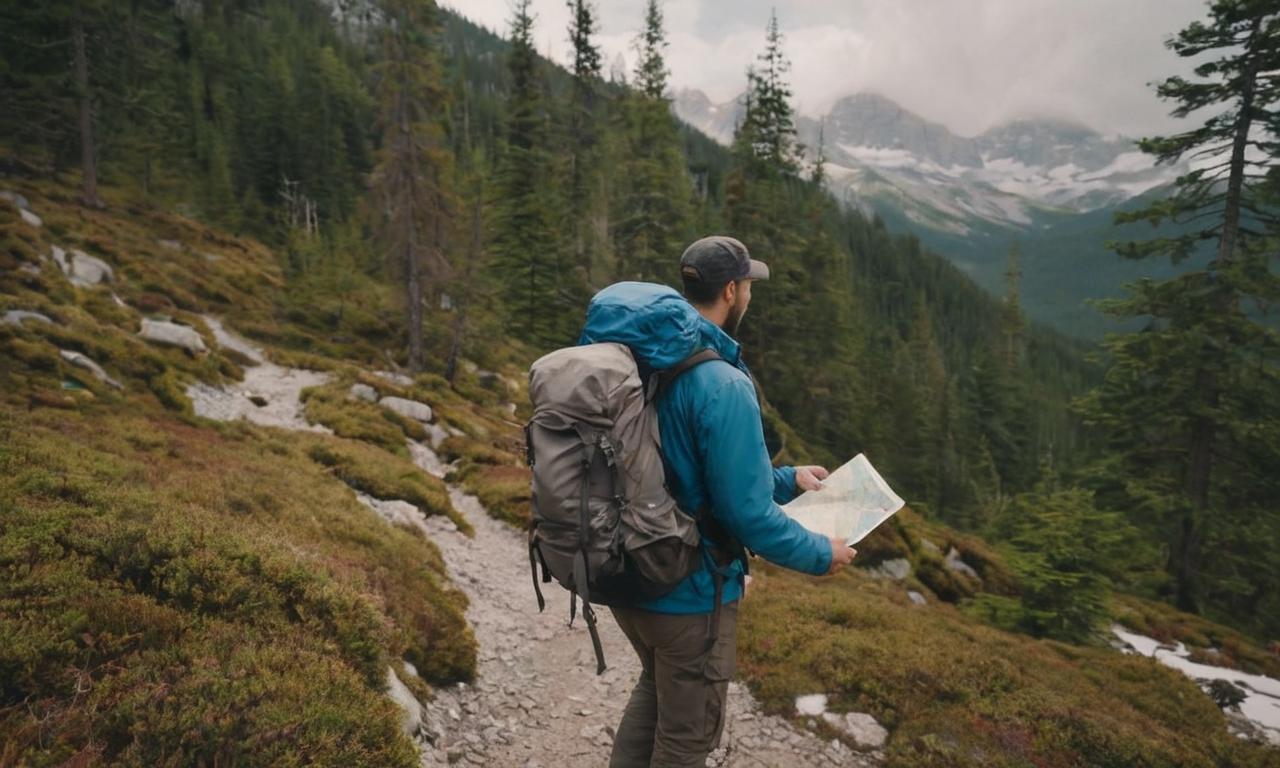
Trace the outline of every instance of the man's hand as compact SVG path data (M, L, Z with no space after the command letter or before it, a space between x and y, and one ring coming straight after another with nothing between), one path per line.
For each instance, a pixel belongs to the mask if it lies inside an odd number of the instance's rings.
M846 544L845 540L841 538L832 537L829 539L832 551L831 564L827 574L828 576L837 572L845 566L851 563L856 554L856 550Z
M820 466L802 466L796 468L795 484L797 491L813 491L820 490L823 486L821 481L830 476L828 470Z

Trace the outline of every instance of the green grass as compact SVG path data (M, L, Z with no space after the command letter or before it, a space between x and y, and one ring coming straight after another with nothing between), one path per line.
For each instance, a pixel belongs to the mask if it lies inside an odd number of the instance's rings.
M446 479L459 485L478 498L490 515L521 529L527 527L531 519L530 494L531 471L521 463L516 454L492 443L464 436L447 438L440 446L440 455L447 461L458 461L457 468L450 473Z
M320 436L296 437L296 443L313 460L354 489L380 499L400 499L415 504L425 515L440 515L448 517L465 533L472 535L474 531L468 522L453 507L443 482L429 475L406 459L389 455L365 444Z

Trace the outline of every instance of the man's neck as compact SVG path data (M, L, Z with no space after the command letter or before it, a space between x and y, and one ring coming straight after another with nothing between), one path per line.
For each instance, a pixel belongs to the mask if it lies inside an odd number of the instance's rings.
M703 318L717 327L723 329L726 320L728 316L728 308L720 305L712 306L704 306L694 305L695 308Z

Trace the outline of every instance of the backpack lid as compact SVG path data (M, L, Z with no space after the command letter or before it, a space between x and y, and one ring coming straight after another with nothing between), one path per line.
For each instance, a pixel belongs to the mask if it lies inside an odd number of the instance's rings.
M627 345L635 356L636 363L643 369L660 370L670 368L688 357L703 346L700 314L684 297L668 286L638 282L621 282L603 289L590 301L585 325L578 343L582 345L609 342Z

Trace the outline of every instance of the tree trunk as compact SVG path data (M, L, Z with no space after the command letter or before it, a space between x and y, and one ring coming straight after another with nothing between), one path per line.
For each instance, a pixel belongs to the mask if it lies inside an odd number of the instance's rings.
M1240 210L1245 168L1246 152L1253 117L1252 112L1256 89L1256 83L1261 53L1254 49L1262 20L1259 15L1254 19L1249 39L1246 44L1247 62L1241 76L1240 111L1233 140L1218 257L1219 265L1225 265L1232 260L1239 227Z
M450 348L445 371L445 379L452 386L456 377L460 349L466 326L467 312L472 299L471 293L474 289L472 282L477 261L480 259L482 231L482 212L483 186L477 193L473 211L471 239L462 285L462 290L459 294L453 326Z
M76 87L77 88L83 183L81 200L84 205L99 208L103 206L97 190L97 174L94 147L92 108L88 78L88 65L85 34L81 10L77 5L72 14L72 33Z
M401 165L399 172L404 174L404 182L400 191L399 214L402 224L403 252L402 257L404 262L409 344L408 368L415 373L421 371L423 363L422 314L422 290L419 257L417 245L417 230L416 207L418 203L416 165L413 161L413 130L409 117L408 96L409 82L401 82L397 108L400 130L397 139L400 147Z

